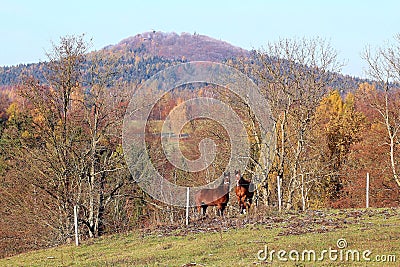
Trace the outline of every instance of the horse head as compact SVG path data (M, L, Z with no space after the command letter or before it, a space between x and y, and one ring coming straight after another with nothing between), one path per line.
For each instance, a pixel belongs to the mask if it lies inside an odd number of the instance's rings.
M235 174L236 180L237 185L239 185L239 182L242 177L241 174L240 170L235 170Z
M224 172L224 176L223 183L224 185L228 184L229 186L230 182L230 172Z

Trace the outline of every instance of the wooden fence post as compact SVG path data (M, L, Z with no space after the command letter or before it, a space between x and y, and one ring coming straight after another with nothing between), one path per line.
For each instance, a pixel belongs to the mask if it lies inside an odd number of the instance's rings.
M366 180L366 208L369 208L369 188L370 180L369 173L367 173Z
M77 205L75 205L74 208L74 219L75 235L75 240L76 246L79 246L79 242L78 227L78 218Z
M190 206L189 197L189 189L190 191L189 187L187 187L186 202L186 225L190 224L189 223L189 204Z
M280 213L281 211L282 202L281 197L281 189L280 180L280 176L277 176L277 182L278 198L278 209Z

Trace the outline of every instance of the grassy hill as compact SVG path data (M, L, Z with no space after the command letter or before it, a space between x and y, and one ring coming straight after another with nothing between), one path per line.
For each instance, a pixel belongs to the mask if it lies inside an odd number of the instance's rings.
M180 225L164 225L151 229L147 229L85 241L78 247L72 245L64 246L21 254L10 258L0 259L0 266L253 266L257 265L280 266L398 266L400 259L400 209L340 210L310 211L305 213L271 214L262 217L254 216L235 218L210 218L193 220L188 227ZM269 263L259 259L257 253L263 258L266 246L269 253L275 249L272 259L268 256ZM345 239L348 245L339 250L337 243L339 239ZM277 254L280 249L287 252L281 257L287 261L279 260ZM318 260L324 250L331 251L331 260L327 251L322 261ZM311 250L316 252L316 259L314 260ZM370 261L363 260L364 251L366 256ZM305 250L304 259L302 261L302 255ZM298 254L299 260L294 260ZM356 259L360 255L360 262Z

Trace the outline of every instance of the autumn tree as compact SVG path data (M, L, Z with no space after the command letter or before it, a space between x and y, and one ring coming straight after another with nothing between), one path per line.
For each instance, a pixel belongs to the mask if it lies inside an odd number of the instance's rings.
M335 207L365 207L365 197L366 173L370 173L370 206L375 207L379 207L398 206L399 200L400 189L393 178L393 174L390 160L389 140L387 136L387 129L386 125L382 120L382 116L376 109L371 107L371 103L380 103L382 106L384 102L384 92L377 88L375 84L361 83L355 94L354 101L355 109L357 113L361 113L364 118L362 130L359 134L359 140L355 143L351 145L350 150L346 158L346 162L342 166L342 170L343 188L339 199L337 199L331 204ZM394 158L400 157L400 152L397 148L394 152ZM390 100L399 102L399 93L392 95L396 97Z
M20 166L20 177L48 199L52 200L47 206L47 224L57 230L58 234L56 240L62 242L71 237L73 230L73 206L78 205L80 221L87 228L82 228L90 237L101 236L105 230L105 210L128 180L129 176L123 158L121 143L121 126L127 100L122 89L113 85L113 73L117 70L112 60L97 52L87 55L90 43L85 41L83 35L62 37L59 44L53 44L53 48L47 55L49 60L46 75L46 83L42 83L31 77L25 78L20 90L23 103L19 103L19 116L26 127L24 131L15 132L18 142L13 147L13 155Z
M317 185L321 194L314 194L314 196L323 200L328 204L339 199L342 193L345 182L346 183L343 171L351 149L351 146L361 140L362 132L365 128L365 115L356 110L354 95L349 92L344 99L337 90L332 90L321 102L316 111L316 121L317 125L313 133L316 159L321 164L321 168L325 169L325 178Z
M314 119L316 110L322 99L329 90L329 86L333 78L333 72L338 71L342 65L337 61L337 54L330 44L319 38L295 40L283 39L273 43L269 43L266 48L256 51L250 73L258 82L261 89L270 105L272 117L275 123L276 142L274 163L270 171L271 177L276 176L270 181L269 190L273 190L272 185L277 176L281 177L285 195L286 208L289 209L298 205L302 180L306 174L309 179L315 179L316 176L321 177L310 163L310 143L311 133L315 124Z

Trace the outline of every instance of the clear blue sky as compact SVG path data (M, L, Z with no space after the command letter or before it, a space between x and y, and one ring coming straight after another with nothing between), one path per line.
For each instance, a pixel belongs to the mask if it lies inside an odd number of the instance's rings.
M247 49L258 48L270 41L275 41L282 37L310 37L319 36L327 39L339 53L339 58L348 62L341 72L363 77L365 65L359 55L367 44L374 46L383 44L400 31L400 0L383 0L377 1L363 0L335 0L329 1L319 0L288 0L224 1L212 0L192 1L188 0L142 1L96 1L74 0L63 1L47 0L0 0L0 66L42 61L46 59L45 50L49 49L51 41L57 42L60 36L85 33L93 39L94 49L99 49L110 44L114 44L127 37L153 29L158 31L199 33L223 40Z

